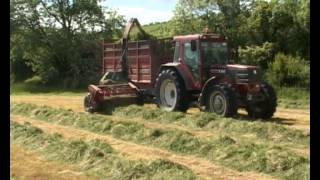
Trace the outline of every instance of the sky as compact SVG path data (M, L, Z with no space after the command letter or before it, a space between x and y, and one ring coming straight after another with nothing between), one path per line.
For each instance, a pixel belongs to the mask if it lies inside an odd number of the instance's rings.
M113 9L117 11L120 15L124 15L126 19L127 20L131 18L138 18L139 22L143 25L148 24L152 22L159 22L166 21L170 20L173 15L173 11L178 0L107 0L102 3L102 5Z

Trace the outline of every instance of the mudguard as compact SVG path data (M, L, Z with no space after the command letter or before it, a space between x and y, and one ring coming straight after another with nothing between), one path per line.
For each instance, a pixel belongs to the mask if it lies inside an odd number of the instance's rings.
M222 82L220 82L222 78L223 77L216 76L212 76L214 77L209 78L205 83L203 86L202 90L199 97L198 98L198 102L201 108L201 106L204 106L205 101L204 103L205 95L206 93L210 86L211 88L212 84L218 84Z
M185 65L182 64L178 62L174 62L170 63L162 64L160 67L158 74L163 70L169 68L171 68L177 71L180 76L183 80L186 90L196 90L200 89L200 84L197 84L193 78L191 74L185 66Z

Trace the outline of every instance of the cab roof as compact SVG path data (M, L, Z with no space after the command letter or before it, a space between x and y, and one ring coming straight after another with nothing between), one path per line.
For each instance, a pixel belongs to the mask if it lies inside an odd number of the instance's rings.
M192 40L203 39L217 39L224 40L228 39L226 37L219 34L215 34L211 33L212 34L194 34L188 35L174 36L173 40L176 41Z

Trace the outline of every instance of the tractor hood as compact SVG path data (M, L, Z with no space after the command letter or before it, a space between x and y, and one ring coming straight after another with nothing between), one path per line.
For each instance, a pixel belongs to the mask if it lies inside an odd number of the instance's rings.
M251 70L258 69L258 67L256 66L245 65L235 64L230 64L226 65L227 68L231 70Z
M229 64L225 65L211 65L210 68L209 73L210 75L208 76L226 75L230 76L238 83L244 83L255 82L260 81L261 77L261 75L260 68L256 66L243 65L237 64Z
M245 65L235 64L228 64L226 65L211 65L210 68L210 73L220 73L218 72L222 73L227 70L230 72L231 71L255 71L253 70L259 71L260 68L256 66Z

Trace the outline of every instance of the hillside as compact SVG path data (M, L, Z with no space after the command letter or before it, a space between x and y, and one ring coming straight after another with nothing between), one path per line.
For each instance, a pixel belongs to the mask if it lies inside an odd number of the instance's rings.
M174 36L174 29L172 28L173 24L173 22L172 21L169 21L165 22L159 22L151 23L147 25L143 25L142 27L147 33L152 34L152 35L157 37L158 38L166 38Z

